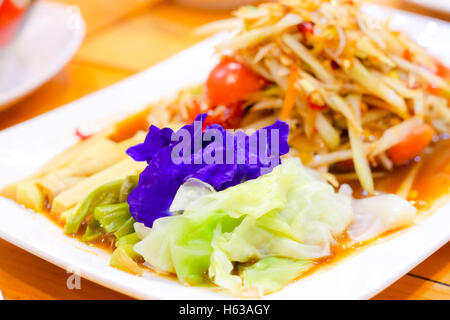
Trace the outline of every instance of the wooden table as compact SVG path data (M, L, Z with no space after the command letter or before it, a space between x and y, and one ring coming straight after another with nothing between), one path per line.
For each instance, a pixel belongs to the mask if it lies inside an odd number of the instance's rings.
M0 130L4 129L48 111L121 80L138 72L201 40L189 33L194 27L213 20L229 16L228 12L210 11L186 8L170 2L158 0L114 0L114 6L110 0L53 0L81 7L87 26L87 36L82 46L70 63L54 77L33 94L13 107L0 113ZM65 286L68 275L65 271L0 239L0 287L6 299L129 299L127 297L83 279L80 290L70 290ZM377 296L374 299L450 299L450 244L447 244L420 265ZM448 16L415 6L411 6L400 0L377 0L377 2L442 18L449 20Z

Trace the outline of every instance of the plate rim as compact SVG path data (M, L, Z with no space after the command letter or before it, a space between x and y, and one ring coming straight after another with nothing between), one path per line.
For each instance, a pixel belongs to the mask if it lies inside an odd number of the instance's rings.
M179 59L205 46L211 45L216 40L221 37L217 35L214 39L210 38L173 56L170 58L132 77L126 79L104 89L95 92L80 99L73 101L65 106L29 120L0 132L0 140L4 135L8 136L39 123L43 120L50 119L54 116L63 115L70 112L78 104L83 104L89 99L95 99L114 89L117 86L125 86L132 83L147 72L172 64L173 60ZM135 291L120 283L117 279L113 279L93 273L88 270L84 270L82 276L87 279L114 290L139 298L161 298L150 294L145 294ZM27 251L56 265L64 269L68 267L67 262L39 248L33 246L10 234L5 233L0 229L0 237ZM357 296L358 299L366 299L373 296L398 279L404 272L399 270L396 274L392 274L382 283L371 290L367 290L364 295ZM425 259L450 239L450 232L446 235L442 236L442 239L433 244L433 249L429 249L409 264L408 267L413 267ZM224 295L219 296L211 294L210 298L226 299L235 298ZM267 299L277 299L276 293L263 297ZM282 290L282 292L288 288L292 291L295 283ZM360 254L353 254L348 258L353 259ZM416 229L417 226L414 226L405 230ZM450 203L444 206L450 210ZM432 216L427 218L427 220L434 216L439 212L435 212ZM366 251L373 246L368 246L362 253ZM290 297L291 300L296 297ZM281 298L286 299L283 295ZM442 208L437 211L444 210ZM42 218L48 219L46 216ZM214 294L214 291L209 292ZM332 268L337 267L333 265ZM116 272L122 272L117 270Z
M433 1L415 0L407 0L407 2L411 3L420 7L439 12L449 14L450 12L450 5L447 1L447 7L445 7L445 4L443 0L437 4Z

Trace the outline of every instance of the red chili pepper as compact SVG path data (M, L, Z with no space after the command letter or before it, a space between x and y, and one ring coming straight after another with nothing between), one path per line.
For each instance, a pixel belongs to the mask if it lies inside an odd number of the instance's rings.
M298 25L298 29L301 33L302 31L303 36L306 36L307 34L314 35L314 23L310 21L306 22L303 22Z
M311 109L319 111L326 109L327 106L325 105L319 105L311 101L311 96L308 96L307 99L307 101Z
M90 138L92 135L93 134L86 135L82 133L81 132L78 128L75 131L76 136L80 138L81 140L85 140Z
M338 63L336 61L332 60L331 61L331 68L334 70L340 69L340 67Z

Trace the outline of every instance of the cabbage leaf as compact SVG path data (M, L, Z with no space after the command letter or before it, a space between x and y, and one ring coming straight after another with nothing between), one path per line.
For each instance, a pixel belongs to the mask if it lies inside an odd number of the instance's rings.
M303 167L299 159L291 158L285 160L270 173L218 192L208 193L189 203L184 209L184 214L157 219L147 236L134 246L134 250L142 256L151 266L160 271L176 274L182 283L198 285L212 282L221 287L238 294L256 288L258 292L267 293L284 286L310 267L315 259L330 255L330 247L335 238L345 232L352 219L351 197L337 194L332 187ZM283 275L277 275L282 270Z

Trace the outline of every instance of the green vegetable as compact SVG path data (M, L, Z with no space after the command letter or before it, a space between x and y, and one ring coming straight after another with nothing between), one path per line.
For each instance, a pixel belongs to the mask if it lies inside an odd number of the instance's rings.
M68 218L65 224L64 229L65 233L72 234L77 233L82 222L86 217L93 213L94 209L98 206L104 204L118 203L120 190L124 180L116 180L118 181L111 182L101 186L88 195L88 197L83 201L78 209L75 214Z
M323 65L303 44L290 34L286 33L282 36L282 41L304 62L309 66L317 77L321 80L328 83L333 83L334 79L333 75L326 69Z
M348 121L348 134L352 151L354 167L361 185L368 193L373 194L374 192L374 185L373 178L370 166L365 154L362 134ZM359 95L353 94L346 97L348 104L352 106L355 113L359 122L360 122L360 114L361 96Z
M256 289L263 294L273 292L282 288L298 277L301 273L309 269L314 264L307 260L297 260L275 257L267 257L244 269L242 276L244 280L244 287L248 289Z
M117 237L115 238L120 238L124 236L134 232L134 223L136 222L133 217L131 217L113 234Z
M92 219L89 223L86 230L81 239L82 241L87 242L92 241L96 239L105 233L98 220L94 219Z
M137 244L140 240L136 233L131 233L118 239L115 244L117 248L121 248L134 260L136 260L140 258L139 254L135 252L133 248L135 244Z
M113 253L110 260L110 266L114 267L123 271L140 276L142 275L143 271L141 267L131 258L123 248L117 248Z
M132 176L127 176L124 180L120 190L119 197L119 202L126 202L129 194L131 193L131 191L135 189L137 185L139 180L139 176L138 175L134 175Z
M264 89L264 93L267 95L276 96L280 94L280 87L273 85L269 85Z
M74 215L70 216L65 225L65 233L77 233L82 222L89 217L89 222L85 232L82 237L82 241L88 242L96 239L101 236L113 233L117 239L116 244L116 249L113 253L110 260L110 265L127 272L138 275L142 275L142 269L135 261L140 259L140 255L134 251L133 246L141 240L134 231L134 225L135 221L131 215L126 201L131 191L137 186L138 180L138 176L129 176L124 179L108 183L98 188L88 195L84 201L79 206Z
M241 218L233 218L224 213L218 213L199 220L184 216L183 219L179 219L174 226L175 230L171 230L176 234L171 240L170 252L176 273L181 281L190 284L199 284L205 281L210 263L210 258L212 250L211 243L214 235L214 231L219 229L223 232L228 232L233 230L240 222Z
M315 125L318 132L320 136L328 147L332 149L336 149L340 144L340 136L339 131L336 130L330 122L322 113L323 112L317 112Z
M94 213L94 217L99 221L101 225L107 232L112 233L117 231L128 221L131 216L128 204L125 202L121 203L96 206Z
M157 270L176 274L182 282L193 284L207 283L211 281L224 288L234 291L245 290L245 286L256 286L265 293L278 286L283 286L301 273L300 262L295 264L266 261L267 273L259 264L245 274L245 264L271 257L287 258L293 260L311 260L329 255L333 238L343 233L352 220L351 198L336 193L332 187L312 174L302 166L299 160L291 158L284 161L270 173L219 192L209 193L188 204L182 215L167 217L156 220L149 235L133 247L135 251ZM278 277L270 273L271 267L278 270L300 270L296 272L286 272L286 277ZM238 276L239 265L243 271ZM264 279L270 274L270 280ZM302 262L306 269L306 262Z
M408 118L408 113L407 106L404 99L400 96L393 90L389 88L386 84L376 77L371 75L369 72L359 60L355 58L352 61L351 67L347 71L350 76L358 83L371 93L376 96L387 102L391 109L391 111L397 114L403 118Z
M285 30L289 28L297 25L302 22L302 18L296 14L292 13L288 13L281 19L276 23L272 25L259 28L247 31L225 41L220 44L217 48L218 51L228 50L236 50L253 46L264 41L269 38L281 33Z

